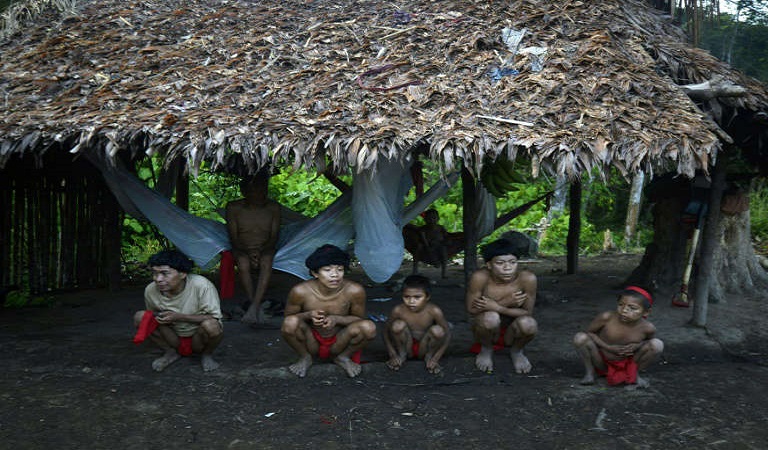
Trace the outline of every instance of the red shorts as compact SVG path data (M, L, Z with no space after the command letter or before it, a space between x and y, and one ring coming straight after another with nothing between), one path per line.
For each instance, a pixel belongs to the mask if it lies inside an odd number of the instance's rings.
M499 331L499 336L497 340L493 345L493 349L494 351L502 349L505 347L505 343L504 338L508 327L502 326ZM472 346L470 350L471 353L478 354L480 353L482 346L479 342L475 342Z
M597 373L602 376L605 376L608 384L612 386L625 383L628 384L635 384L637 380L638 368L632 356L630 357L618 360L610 360L606 358L602 351L599 351L600 355L606 366L606 370L596 369Z
M156 330L159 324L155 318L153 311L146 310L143 315L136 333L133 339L134 344L140 344L150 335ZM179 345L176 352L183 356L188 356L193 353L192 346L192 336L188 337L179 337Z

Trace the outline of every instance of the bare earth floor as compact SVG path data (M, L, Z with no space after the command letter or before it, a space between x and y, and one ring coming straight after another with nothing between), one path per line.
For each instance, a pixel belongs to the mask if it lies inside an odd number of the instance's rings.
M203 374L197 358L184 358L162 373L154 373L149 365L159 351L130 343L132 312L142 307L141 285L115 293L89 291L57 296L56 307L3 310L0 319L0 359L4 373L0 381L0 449L153 449L158 448L265 449L465 448L594 449L764 449L768 440L768 331L761 324L768 310L763 292L710 306L708 329L687 326L692 311L669 306L673 286L659 292L651 318L666 344L665 358L646 372L652 386L645 390L578 385L583 370L570 344L573 334L586 326L596 313L613 307L620 282L638 262L637 255L612 255L582 259L579 275L565 275L562 259L543 259L526 263L539 276L540 300L536 313L541 332L526 351L535 368L529 375L515 375L507 352L496 353L496 370L490 376L475 371L469 349L471 338L463 307L463 275L460 267L451 267L448 279L438 279L433 296L454 326L454 340L443 362L443 375L428 375L420 361L409 361L398 374L386 369L384 345L380 337L365 351L363 374L350 380L333 364L315 364L306 379L296 379L284 368L293 358L278 334L279 317L271 319L271 327L256 330L235 321L225 323L225 339L216 356L222 367L216 372ZM351 276L368 285L369 313L387 314L397 300L390 286L372 285L357 270ZM282 299L296 279L278 273L268 295ZM429 267L423 272L435 278L440 273ZM229 299L223 307L228 310L238 302ZM399 274L408 274L410 267L407 263Z

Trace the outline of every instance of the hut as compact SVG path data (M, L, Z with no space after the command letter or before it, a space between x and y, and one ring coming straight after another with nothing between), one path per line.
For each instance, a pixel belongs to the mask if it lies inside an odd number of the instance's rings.
M466 217L483 168L500 158L525 162L530 175L554 174L576 181L587 172L615 167L622 174L671 172L691 177L698 170L708 171L725 144L734 143L733 128L747 119L752 126L739 139L752 142L765 131L757 119L764 117L768 100L764 87L734 71L705 52L686 45L683 36L667 17L641 0L586 2L408 0L396 4L376 1L217 0L30 2L47 5L31 22L5 17L4 41L0 47L0 170L2 174L0 267L3 285L24 283L34 290L113 283L119 268L119 211L97 172L82 155L96 154L127 161L159 153L169 165L180 162L193 177L204 160L220 171L249 174L266 165L334 173L375 174L380 160L408 163L421 156L438 162L444 172L463 171ZM736 88L738 95L723 96L705 82ZM470 265L477 236L469 232L466 245Z

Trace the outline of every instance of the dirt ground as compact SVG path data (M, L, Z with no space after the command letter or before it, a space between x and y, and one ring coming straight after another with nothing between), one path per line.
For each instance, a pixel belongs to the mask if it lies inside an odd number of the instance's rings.
M255 330L236 321L225 322L225 339L216 356L222 367L214 373L202 373L197 357L183 359L159 374L149 367L158 350L132 344L131 314L142 307L141 285L115 293L89 291L57 296L55 307L3 310L0 319L0 356L4 373L0 381L0 448L121 449L188 448L228 449L273 448L359 449L370 448L492 448L500 446L539 449L656 449L665 448L764 449L768 440L768 386L768 332L761 324L768 310L764 293L709 306L710 325L705 329L687 326L692 311L669 306L673 288L657 291L657 302L651 317L667 347L663 359L646 372L651 388L641 389L578 385L583 370L569 341L575 332L584 328L598 311L613 308L620 283L640 259L635 255L614 255L582 259L579 275L565 275L563 259L541 259L525 264L538 275L540 297L535 315L541 330L526 352L535 368L529 375L515 375L507 352L496 352L496 370L491 376L476 371L469 350L471 337L463 307L463 274L460 266L451 267L448 279L438 279L439 271L430 268L422 271L437 280L433 300L438 303L454 326L454 337L440 375L428 375L420 361L409 361L398 374L387 370L381 336L365 351L362 375L350 380L334 364L316 364L305 379L296 379L285 368L294 358L278 334L279 316L270 320L273 327ZM351 276L367 284L369 313L387 314L398 300L390 285L372 285L355 269ZM277 274L268 296L282 299L296 278ZM233 308L237 301L227 300L223 309ZM399 274L407 274L411 268L407 262Z

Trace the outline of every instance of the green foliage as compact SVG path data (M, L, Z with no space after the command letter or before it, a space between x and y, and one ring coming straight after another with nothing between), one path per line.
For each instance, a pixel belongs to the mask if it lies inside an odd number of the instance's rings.
M284 206L308 217L314 217L322 211L340 196L341 192L320 174L302 171L284 171L270 178L270 196ZM344 182L351 186L351 177L341 177Z
M765 82L768 81L768 23L766 23L765 15L755 14L748 15L745 13L754 10L745 10L739 16L739 20L728 14L723 14L716 20L706 22L703 26L700 46L709 51L715 56L747 74ZM746 16L747 20L743 20Z
M768 184L763 179L762 182L753 184L750 194L750 209L751 227L752 235L757 245L759 253L768 253Z
M24 291L20 290L12 290L6 294L5 300L3 306L7 308L20 308L26 306L30 300L30 296L29 292Z

